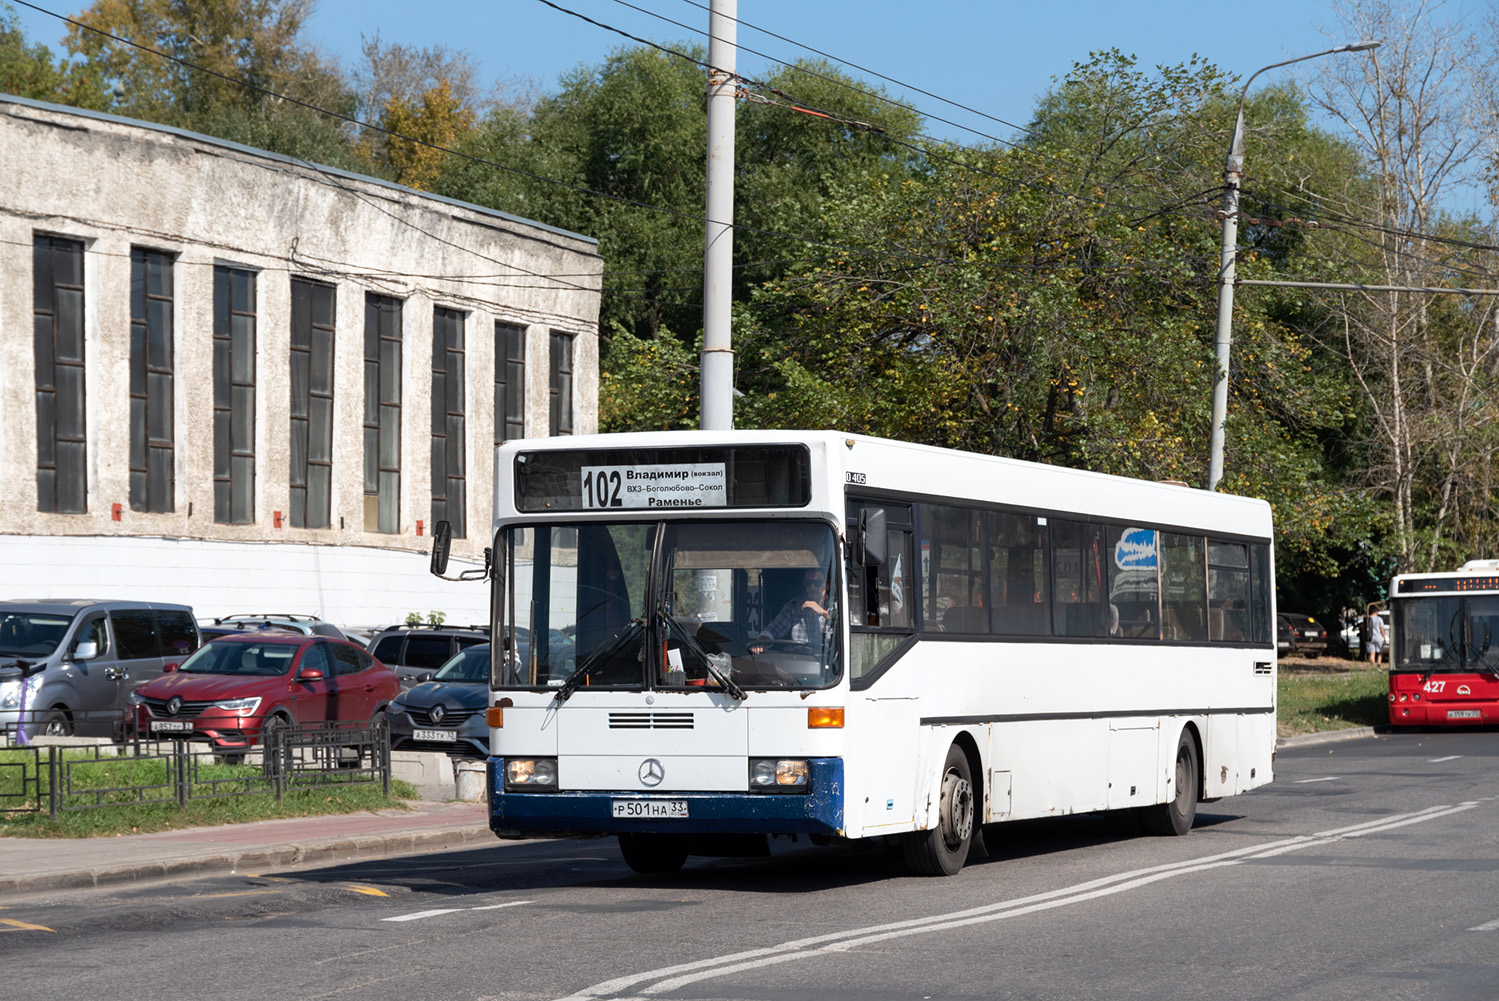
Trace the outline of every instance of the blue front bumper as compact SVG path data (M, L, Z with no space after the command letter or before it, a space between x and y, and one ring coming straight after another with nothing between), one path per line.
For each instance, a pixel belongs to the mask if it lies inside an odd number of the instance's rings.
M811 788L807 794L760 794L720 792L675 792L647 794L636 791L601 792L513 793L503 790L503 758L489 757L490 827L498 836L576 836L611 834L624 832L699 834L792 834L797 833L839 835L843 829L843 763L841 758L810 758ZM611 803L623 799L687 801L689 818L674 819L614 818Z

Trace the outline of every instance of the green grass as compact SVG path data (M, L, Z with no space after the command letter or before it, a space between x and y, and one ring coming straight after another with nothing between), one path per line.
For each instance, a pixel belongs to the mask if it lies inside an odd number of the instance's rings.
M169 762L161 759L95 758L87 752L68 750L61 756L67 767L59 774L59 785L66 790L56 820L47 814L48 768L46 754L41 755L39 775L29 751L0 751L0 808L39 804L37 813L0 812L0 837L100 837L296 817L406 808L404 800L418 798L412 785L393 779L389 798L377 784L355 784L338 776L318 776L323 781L335 780L333 785L315 789L291 787L280 803L258 766L220 764L205 756L189 774L192 796L250 792L255 794L189 800L185 807L178 807L169 777Z
M1280 736L1292 736L1316 732L1384 724L1388 722L1388 675L1385 669L1350 661L1321 660L1316 667L1281 664L1278 689L1278 732Z

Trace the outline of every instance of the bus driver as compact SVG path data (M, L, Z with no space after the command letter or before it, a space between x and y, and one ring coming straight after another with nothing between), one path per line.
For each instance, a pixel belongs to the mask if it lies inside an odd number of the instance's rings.
M802 644L810 644L815 636L823 636L828 628L828 611L825 605L827 597L827 573L820 568L808 568L804 577L804 594L785 603L777 614L760 632L756 641L749 646L750 653L763 654L767 642L780 639Z

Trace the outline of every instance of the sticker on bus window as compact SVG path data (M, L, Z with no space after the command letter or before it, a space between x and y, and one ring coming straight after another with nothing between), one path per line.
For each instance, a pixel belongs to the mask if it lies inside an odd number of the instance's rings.
M581 466L581 498L584 509L591 510L656 508L660 509L724 507L727 503L725 463L682 463L672 464Z

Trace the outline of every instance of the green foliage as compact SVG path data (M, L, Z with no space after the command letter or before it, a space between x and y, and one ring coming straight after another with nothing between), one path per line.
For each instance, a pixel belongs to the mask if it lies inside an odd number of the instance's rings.
M12 8L0 3L0 93L59 103L92 110L110 110L112 102L103 77L89 67L71 64L64 60L55 59L49 48L39 44L28 44Z
M435 610L428 612L426 619L428 626L435 628L441 626L446 618L445 613Z
M421 613L413 611L408 613L404 621L407 626L416 627L421 625L423 620Z

